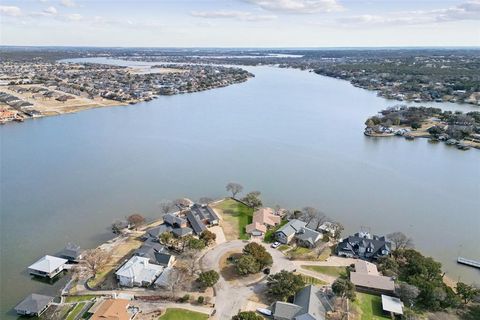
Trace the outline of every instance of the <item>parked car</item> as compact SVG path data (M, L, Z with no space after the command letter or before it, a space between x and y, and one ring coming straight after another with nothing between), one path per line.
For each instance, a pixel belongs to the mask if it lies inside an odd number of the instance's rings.
M271 245L272 248L276 248L280 246L280 242L277 241L275 242Z

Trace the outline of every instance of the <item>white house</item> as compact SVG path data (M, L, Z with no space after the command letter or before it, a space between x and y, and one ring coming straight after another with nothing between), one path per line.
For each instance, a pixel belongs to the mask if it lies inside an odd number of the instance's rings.
M54 277L64 270L66 264L67 264L68 260L48 255L47 255L28 267L29 273L36 276L52 278Z
M155 280L162 272L164 268L158 265L152 264L149 262L149 258L137 256L133 256L115 273L119 282L121 286L133 287L134 286L148 286L152 284Z

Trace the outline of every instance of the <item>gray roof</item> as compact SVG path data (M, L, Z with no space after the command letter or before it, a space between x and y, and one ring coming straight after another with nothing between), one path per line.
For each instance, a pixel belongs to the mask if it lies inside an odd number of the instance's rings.
M300 290L295 296L294 301L296 305L303 307L299 313L299 316L295 317L296 320L305 319L315 319L320 320L325 319L326 310L321 300L323 296L323 294L319 288L312 285L310 285ZM306 314L312 317L305 317L305 313Z
M382 237L374 235L370 238L363 236L359 233L357 233L353 236L349 236L337 245L337 252L341 251L348 252L354 255L358 255L360 248L367 248L371 249L371 252L365 252L365 257L370 258L374 258L378 256L383 256L382 250L386 250L389 254L391 250L391 243L387 241L382 235Z
M301 228L299 232L297 232L296 237L296 238L310 243L314 245L321 237L321 233L316 231L309 228Z
M182 237L189 234L192 234L193 230L191 228L187 227L182 227L184 228L176 228L172 230L173 234L178 237Z
M66 247L59 253L60 257L68 259L73 260L77 259L80 254L81 250L80 246L76 245L72 243L67 243Z
M279 301L276 302L271 305L272 316L273 315L275 319L289 320L294 319L295 315L302 309L302 307L295 304Z
M164 222L170 225L175 226L179 226L186 222L186 220L172 213L168 213L163 216L163 218Z
M209 223L213 223L214 221L218 221L218 217L214 211L207 205L203 205L195 203L191 208L190 210L194 212L194 214L198 216L200 220L205 220L209 222Z
M191 211L189 211L186 216L187 216L187 219L195 233L197 234L201 234L203 231L207 229L203 222L200 219L200 218Z
M286 235L288 237L298 232L300 229L305 227L306 225L306 223L302 221L297 219L292 219L294 220L291 220L276 232L278 233L282 233Z
M163 233L172 231L172 227L168 225L164 224L162 224L158 226L147 231L147 236L153 238L157 238Z
M148 258L150 263L166 266L168 265L170 261L173 257L165 247L159 243L157 243L150 241L148 241L139 248L134 251L134 255L142 257Z
M53 301L54 297L43 295L33 293L28 296L15 307L14 310L18 312L21 311L32 314L33 313L39 313Z

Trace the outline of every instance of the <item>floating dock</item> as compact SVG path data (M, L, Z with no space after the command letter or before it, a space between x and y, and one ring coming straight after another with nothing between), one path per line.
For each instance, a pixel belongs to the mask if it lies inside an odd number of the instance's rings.
M471 259L467 259L462 257L458 257L457 260L458 263L466 265L473 267L480 268L480 261L476 261Z

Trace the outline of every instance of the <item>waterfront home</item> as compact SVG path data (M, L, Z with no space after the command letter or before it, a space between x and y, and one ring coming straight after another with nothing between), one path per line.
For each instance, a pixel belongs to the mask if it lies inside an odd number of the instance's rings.
M273 319L278 320L308 320L312 319L321 320L326 319L326 313L331 310L328 295L321 289L312 285L308 285L295 294L293 303L278 301L272 304L271 308Z
M344 239L338 244L336 249L337 255L347 257L353 258L370 259L377 259L381 257L390 255L391 251L391 243L387 241L384 236L371 235L368 233L361 232L348 237Z
M60 252L58 256L61 258L66 259L70 261L76 261L81 258L81 247L72 243L67 243L66 247Z
M28 267L28 270L31 275L42 277L50 278L54 277L63 271L68 261L67 259L60 258L48 255L46 255Z
M109 299L103 301L98 307L93 314L90 320L129 320L133 319L134 314L129 312L129 307L130 301L123 299Z
M186 217L192 228L195 234L200 235L203 231L207 229L207 226L218 225L219 219L215 212L207 205L203 205L195 203L191 206L189 211L187 212Z
M382 302L382 307L383 311L390 314L391 318L395 318L396 315L403 315L403 309L404 305L402 301L398 298L390 296L385 295L381 294Z
M350 278L351 282L355 285L357 291L376 294L390 294L394 293L395 288L394 281L391 277L384 276L379 273L375 264L363 260L359 260L355 262L355 271L350 271Z
M33 293L28 296L17 305L14 309L17 314L23 316L40 316L48 307L54 299L54 297L43 295Z
M279 224L281 220L280 216L274 214L274 210L271 208L262 208L253 213L252 223L246 226L246 232L254 236L263 236L269 227L273 227Z
M335 237L337 231L336 224L332 222L327 221L325 222L324 222L319 226L317 230L321 232L321 233L329 236L330 237Z
M166 267L154 283L154 286L157 288L167 289L170 288L172 281L172 276L173 268L171 267Z
M149 262L149 258L137 256L133 256L118 270L115 273L120 285L128 287L139 286L148 286L152 284L158 276L163 271L163 267Z
M148 258L150 263L159 265L165 267L169 267L173 265L175 261L175 256L169 253L167 249L162 245L160 243L148 240L139 248L134 251L134 255L137 256Z
M319 232L314 230L307 227L305 222L297 219L291 220L281 228L276 231L275 236L276 240L281 243L286 244L290 243L291 241L295 239L298 245L301 246L311 248L315 247L322 238L322 234Z

